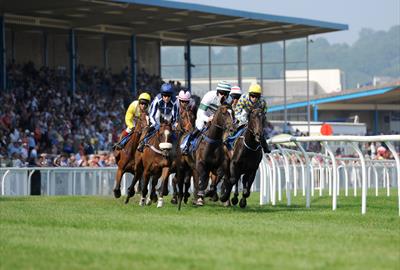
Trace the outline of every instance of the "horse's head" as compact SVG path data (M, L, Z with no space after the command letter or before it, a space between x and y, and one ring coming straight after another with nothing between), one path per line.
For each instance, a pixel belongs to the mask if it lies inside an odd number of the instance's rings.
M158 143L159 141L159 147L162 151L166 151L167 152L172 149L172 128L171 123L165 122L160 125L160 128L157 133Z
M139 118L137 119L135 127L135 132L140 133L149 125L149 117L147 113L141 113Z
M248 115L248 130L252 133L255 138L255 139L259 143L263 134L263 124L265 120L265 116L264 111L262 108L253 108Z
M234 119L234 113L230 105L228 104L224 104L220 106L216 112L212 121L212 124L224 130L224 139L235 130Z
M178 125L178 130L183 133L187 133L192 131L195 125L195 119L196 119L194 114L191 110L187 109L184 109L180 110L180 115Z

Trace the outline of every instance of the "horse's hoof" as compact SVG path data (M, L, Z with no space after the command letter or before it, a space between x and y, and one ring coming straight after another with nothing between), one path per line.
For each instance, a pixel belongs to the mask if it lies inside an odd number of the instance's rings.
M196 202L196 205L199 206L204 206L204 199L200 197L199 197Z
M217 193L215 192L213 196L211 197L211 201L216 202L219 200L219 197Z
M176 197L175 196L171 198L171 203L173 204L177 204L178 202Z
M247 202L245 198L242 198L239 203L240 208L245 208L247 204Z
M207 190L204 197L212 197L214 195L215 191L211 190Z
M187 204L189 196L188 198L188 196L184 196L184 199L183 200L185 204Z
M115 199L116 198L120 198L121 196L121 190L119 189L114 189L113 191Z
M129 195L125 200L125 204L128 204L130 199Z
M230 201L228 199L224 204L223 202L224 207L230 207L231 205Z
M229 200L230 193L224 193L222 196L221 194L220 201L224 203L225 202Z
M238 197L236 196L234 196L231 200L232 205L237 205L239 200L238 201Z
M157 204L157 208L159 208L163 207L164 203L163 198L159 198Z
M142 197L139 203L139 206L144 206L145 204L145 198Z
M155 203L158 201L158 197L157 194L154 193L150 195L150 200Z
M146 198L146 205L149 206L152 204L152 200L150 198Z

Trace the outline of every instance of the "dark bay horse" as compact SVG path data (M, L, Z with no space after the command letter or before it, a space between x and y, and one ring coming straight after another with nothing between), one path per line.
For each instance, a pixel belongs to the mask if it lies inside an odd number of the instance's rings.
M187 156L181 154L181 150L179 146L182 142L183 138L190 133L194 129L195 125L195 111L188 107L184 109L180 107L179 119L176 131L177 131L178 142L177 153L176 158L174 164L174 169L176 173L174 178L172 182L173 192L172 196L171 203L175 204L178 203L178 189L179 187L180 200L182 200L182 196L186 204L188 199L189 195L189 190L191 183L191 178L193 175L193 171L190 165L190 160L188 160ZM194 177L194 182L198 182L197 177Z
M262 139L263 131L263 124L265 121L265 115L263 109L259 108L254 108L248 115L248 124L242 136L235 143L232 157L230 163L230 178L225 178L223 184L223 193L220 201L225 202L229 200L233 185L237 184L241 176L243 175L242 181L243 187L242 197L238 205L242 208L246 207L247 203L247 199L250 195L250 190L260 163L262 159L263 152L260 141Z
M229 162L225 157L223 142L229 134L233 132L234 128L234 115L231 109L230 105L224 104L219 107L214 116L207 131L203 134L195 154L195 168L199 178L199 189L197 193L197 199L196 204L200 206L204 205L204 199L205 191L208 185L210 173L216 175L218 179L229 178Z
M130 198L134 196L135 192L134 187L137 181L139 181L143 176L143 184L141 187L142 196L139 204L142 206L145 204L149 205L153 202L157 202L157 207L162 207L164 203L163 196L168 195L168 178L172 161L172 130L171 123L167 122L161 124L159 129L148 141L142 153L136 150L135 156L134 171L135 173L134 178L129 188L125 203L128 203ZM152 178L152 185L150 197L146 199L148 192L148 186L151 176ZM159 179L161 179L161 184L158 190L159 196L158 198L156 192L156 187Z
M144 113L142 113L136 124L132 134L128 141L125 145L123 149L114 151L118 167L115 179L115 183L113 191L115 199L121 197L121 192L120 188L122 176L127 172L134 174L134 161L136 149L138 145L142 132L149 124L148 115Z

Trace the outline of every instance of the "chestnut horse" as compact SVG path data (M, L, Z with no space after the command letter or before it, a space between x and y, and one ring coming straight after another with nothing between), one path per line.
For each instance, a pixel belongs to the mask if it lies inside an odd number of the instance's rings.
M132 134L128 141L125 145L123 149L119 150L115 150L115 154L116 160L118 167L115 179L115 183L113 191L115 199L121 197L121 192L120 188L122 176L127 172L134 174L134 160L136 149L138 145L143 129L147 127L149 122L147 114L142 113L135 126Z
M173 192L172 196L171 203L175 204L178 203L178 187L179 189L180 198L179 202L181 202L183 196L186 204L190 195L189 190L191 183L191 178L193 174L193 171L190 166L187 162L187 156L182 155L180 147L177 147L177 154L176 159L174 163L174 169L176 173L174 178L172 182ZM180 108L179 119L176 131L177 131L178 135L178 146L182 143L183 138L184 138L194 129L195 123L195 113L191 108L187 107L186 109ZM194 180L195 183L197 183L197 176Z
M262 159L263 152L260 141L263 136L263 124L265 121L265 115L263 109L259 108L255 108L248 113L248 125L242 136L237 140L234 146L233 153L230 163L230 178L225 178L223 184L221 199L222 203L228 201L230 197L230 193L232 189L233 185L237 184L241 176L243 175L242 181L243 187L242 197L238 205L242 208L246 207L247 203L247 199L250 195L250 191L260 163Z
M137 181L143 177L143 185L141 185L142 196L139 205L143 206L145 204L150 205L152 201L157 203L157 207L162 207L164 203L163 196L168 195L168 178L172 161L172 130L171 123L166 122L161 124L159 130L149 139L143 152L136 151L135 156L134 171L135 173L134 178L129 188L125 203L128 203L130 198L134 196L135 192L134 187ZM152 187L150 197L146 199L150 177L152 177ZM156 191L156 187L159 179L161 179L161 184L158 190L159 194L159 199L157 196Z
M229 161L225 157L223 142L229 134L233 132L234 128L234 115L229 104L224 104L219 107L214 116L207 131L203 134L195 154L195 170L199 177L199 188L197 194L197 199L196 204L200 206L204 205L204 199L205 191L208 186L209 178L211 173L217 176L217 182L224 177L229 179Z

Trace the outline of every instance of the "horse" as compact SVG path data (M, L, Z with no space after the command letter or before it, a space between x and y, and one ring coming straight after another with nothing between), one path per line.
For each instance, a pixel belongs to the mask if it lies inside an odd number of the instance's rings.
M130 198L134 196L135 192L134 185L143 177L143 185L141 185L141 198L139 204L140 206L149 205L153 202L157 202L157 208L162 207L164 204L163 196L168 195L168 178L172 161L172 127L170 122L166 121L160 125L159 130L151 137L149 139L143 152L136 151L135 156L134 171L135 173L133 181L128 189L128 193L125 201L126 205L129 202ZM152 177L152 187L150 197L146 199L150 177ZM161 184L158 190L159 194L159 199L157 196L156 191L156 187L159 179L161 179Z
M115 183L113 191L115 199L121 197L121 192L120 187L122 176L127 172L134 174L134 161L136 149L138 145L143 129L147 127L149 123L148 116L146 113L142 113L136 124L132 134L128 141L125 145L123 149L119 150L115 150L116 163L118 167L117 172L115 178Z
M223 142L229 134L234 131L234 115L229 104L224 104L219 107L214 116L207 131L203 134L198 147L195 153L195 170L199 178L199 186L198 188L196 205L200 206L204 206L204 199L205 191L208 185L210 174L211 173L217 176L217 182L225 176L229 178L229 161L225 157Z
M263 109L259 108L255 108L248 113L248 124L243 134L236 142L234 146L233 153L230 163L230 178L225 178L223 184L223 193L220 199L223 202L228 202L233 185L237 184L241 176L243 175L242 181L243 187L242 197L238 205L242 208L246 207L247 203L247 199L250 195L250 190L263 155L263 151L261 145L261 140L263 137L263 124L265 121L265 115ZM237 200L237 193L236 195L235 194Z
M173 192L172 196L171 203L176 204L178 203L178 189L179 187L180 203L183 196L186 204L190 195L189 190L191 183L191 178L193 174L193 170L189 167L191 166L187 163L187 157L181 153L180 147L177 147L177 155L174 165L176 174L172 181ZM180 108L178 124L176 130L178 134L178 146L182 143L183 138L190 133L194 129L195 125L195 112L190 108L188 107L184 109Z

